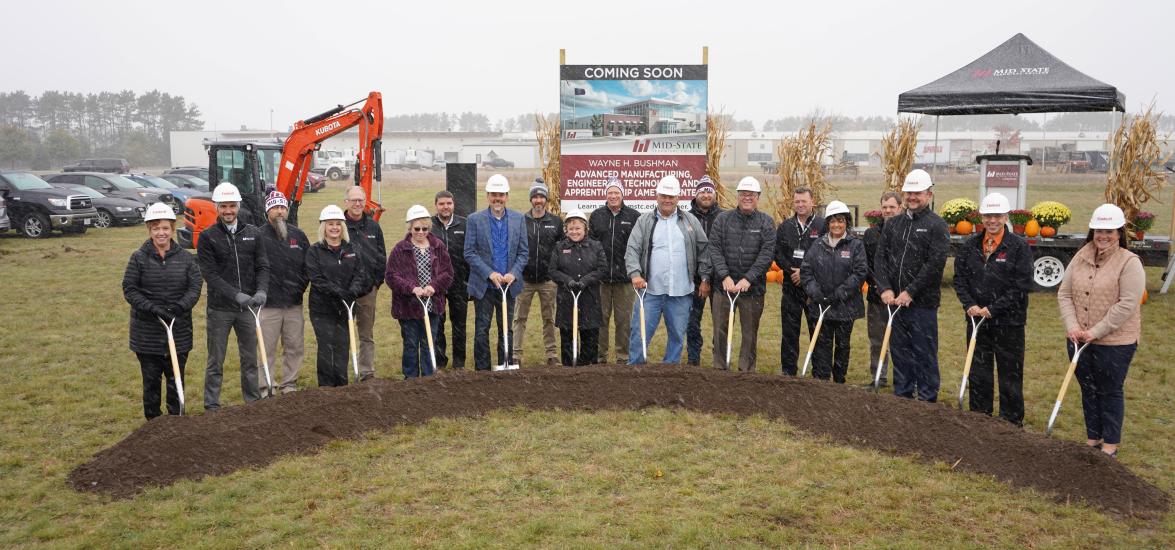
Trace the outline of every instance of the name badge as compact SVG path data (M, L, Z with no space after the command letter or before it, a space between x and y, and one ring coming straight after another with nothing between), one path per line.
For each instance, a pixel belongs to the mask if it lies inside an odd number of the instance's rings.
M914 231L919 233L928 231L928 229L924 228L919 228Z
M804 258L805 252L804 250L798 249L793 251L793 259L797 259L801 260Z
M998 263L1006 263L1006 259L1001 257L1002 258L997 258L995 261Z
M847 250L844 250L840 252L840 257L843 258L850 258L851 256L851 252Z
M255 239L252 237L242 237L242 241L251 241Z

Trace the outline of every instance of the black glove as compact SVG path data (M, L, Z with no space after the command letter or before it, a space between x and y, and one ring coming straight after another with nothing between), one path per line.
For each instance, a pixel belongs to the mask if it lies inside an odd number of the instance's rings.
M258 308L263 307L266 302L267 296L264 291L259 291L250 298L248 303L250 307L254 308Z
M817 303L822 306L828 306L832 305L834 301L832 297L826 297L828 296L819 298Z
M567 284L567 288L572 292L579 292L583 290L585 286L582 282L578 281L572 281Z
M164 306L156 305L152 305L149 310L151 314L157 317L161 318L165 321L168 321L174 317L173 315L169 314Z
M239 307L244 307L249 304L251 300L250 296L239 291L234 298Z
M846 301L849 296L846 290L842 288L838 288L835 292L835 296L837 301Z
M179 306L172 304L164 306L164 309L168 316L168 318L175 318L179 316L180 310Z

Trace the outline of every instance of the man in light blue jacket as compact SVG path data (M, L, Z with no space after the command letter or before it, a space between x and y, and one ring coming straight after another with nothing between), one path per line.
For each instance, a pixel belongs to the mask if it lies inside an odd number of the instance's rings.
M506 208L509 191L508 179L499 173L489 177L485 189L489 208L471 214L466 221L467 226L463 254L470 270L467 286L468 294L475 302L475 322L474 361L476 370L490 370L489 330L492 320L496 319L500 329L512 342L513 336L509 320L513 318L515 299L523 290L522 272L528 261L528 242L522 214ZM500 363L506 366L510 361L510 355L504 347L505 343L500 335L497 347ZM507 289L507 322L502 324L502 289Z

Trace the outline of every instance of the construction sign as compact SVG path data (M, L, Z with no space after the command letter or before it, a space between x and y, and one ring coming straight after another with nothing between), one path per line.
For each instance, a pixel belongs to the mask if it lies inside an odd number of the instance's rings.
M561 152L561 209L590 211L604 204L606 184L611 177L618 177L625 185L625 203L639 210L652 210L656 205L655 187L663 176L671 174L681 180L683 208L693 198L695 183L705 172L706 157L707 65L562 65L560 90Z

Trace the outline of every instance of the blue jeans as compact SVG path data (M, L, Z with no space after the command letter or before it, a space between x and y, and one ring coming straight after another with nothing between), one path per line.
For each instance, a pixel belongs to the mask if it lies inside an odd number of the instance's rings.
M940 374L937 357L938 332L937 317L937 308L902 308L894 317L891 338L890 356L893 369L894 394L900 397L915 398L929 402L936 402L940 386Z
M1137 343L1124 345L1100 345L1090 344L1081 354L1075 374L1081 389L1083 411L1088 439L1095 440L1102 439L1106 444L1116 445L1120 443L1122 425L1124 418L1124 398L1123 387L1129 366L1137 347ZM1066 346L1071 359L1073 351L1071 343Z
M690 309L693 295L675 296L646 294L644 299L647 341L651 341L662 318L664 316L668 338L663 363L679 363L682 355ZM640 300L634 300L629 348L629 364L643 364L648 361L642 352L639 318Z
M430 356L425 326L423 319L400 319L400 324L403 343L402 364L402 371L405 379L423 376L429 376L435 374L435 367ZM436 338L440 329L440 315L430 314L430 322L435 347L436 345Z

